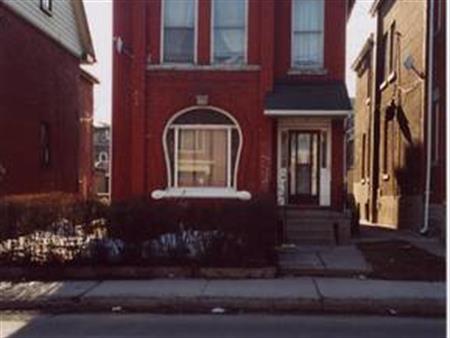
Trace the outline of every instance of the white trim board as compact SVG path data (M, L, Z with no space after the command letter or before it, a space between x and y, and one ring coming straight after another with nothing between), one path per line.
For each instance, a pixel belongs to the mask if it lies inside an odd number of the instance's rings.
M168 188L164 190L154 190L151 194L152 199L177 198L194 198L217 199L230 199L251 200L251 193L247 191L239 191L235 189L231 188Z
M269 116L286 116L313 117L317 116L326 117L347 117L353 110L305 110L273 109L264 109L264 115Z

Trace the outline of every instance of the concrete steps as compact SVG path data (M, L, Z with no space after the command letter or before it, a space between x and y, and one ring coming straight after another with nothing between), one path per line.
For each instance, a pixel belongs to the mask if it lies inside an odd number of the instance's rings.
M349 227L349 219L342 213L325 209L301 209L289 208L281 211L281 215L285 226L286 242L298 245L337 245L336 240L341 238L340 234L343 228Z

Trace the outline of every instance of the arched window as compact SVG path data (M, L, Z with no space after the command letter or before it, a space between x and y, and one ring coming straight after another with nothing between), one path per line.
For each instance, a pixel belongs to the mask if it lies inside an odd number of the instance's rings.
M165 130L164 141L168 174L168 188L236 188L237 172L239 159L242 143L242 135L236 121L227 113L214 109L198 108L177 114L169 123Z

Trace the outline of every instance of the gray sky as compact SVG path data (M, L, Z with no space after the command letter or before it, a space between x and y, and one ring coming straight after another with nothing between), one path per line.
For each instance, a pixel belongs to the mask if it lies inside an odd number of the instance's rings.
M97 64L85 68L99 79L100 84L95 86L94 93L94 117L95 121L110 122L112 105L111 99L112 87L112 4L111 0L83 0L84 2L92 37L97 59Z
M90 27L97 58L97 63L93 66L87 68L100 80L100 84L95 87L94 115L95 121L111 122L112 61L112 4L111 0L82 0L84 1ZM347 56L346 60L347 66L347 76L346 81L349 94L353 98L355 89L354 74L350 67L369 34L373 30L374 24L374 20L369 17L368 12L371 4L373 0L357 0L347 27ZM342 0L325 0L328 1L344 1Z

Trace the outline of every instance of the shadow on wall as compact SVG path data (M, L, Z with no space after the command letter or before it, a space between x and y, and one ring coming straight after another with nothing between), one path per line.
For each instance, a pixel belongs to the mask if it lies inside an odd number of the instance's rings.
M395 121L398 125L401 133L403 148L401 152L402 158L401 165L394 169L394 174L398 187L399 204L398 207L398 219L399 221L398 228L403 229L418 230L422 224L423 214L423 185L424 147L422 143L414 143L407 115L402 106L396 106L395 115Z

